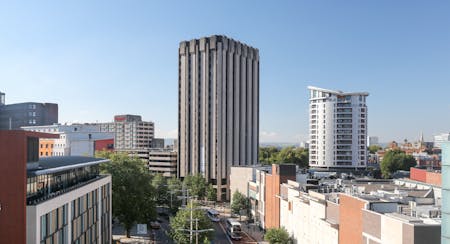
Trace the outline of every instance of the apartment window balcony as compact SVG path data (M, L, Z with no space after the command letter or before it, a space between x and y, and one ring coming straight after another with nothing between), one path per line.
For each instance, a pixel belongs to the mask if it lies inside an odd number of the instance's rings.
M345 144L343 145L347 144L351 145L352 144L352 140L337 140L337 144Z
M339 123L352 123L352 119L337 119L336 122Z
M338 108L335 110L339 113L352 113L352 108Z
M352 135L337 135L336 138L339 139L352 139Z

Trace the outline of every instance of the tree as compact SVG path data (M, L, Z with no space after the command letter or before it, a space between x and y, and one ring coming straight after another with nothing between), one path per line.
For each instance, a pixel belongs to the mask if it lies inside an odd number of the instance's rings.
M179 208L182 204L182 200L178 198L178 197L183 195L182 190L182 183L178 178L174 177L171 178L167 180L168 189L170 196L169 195L170 207L171 211L173 214L177 212Z
M170 221L171 230L170 235L172 239L178 243L189 243L190 237L189 239L190 221L190 209L188 208L193 208L192 217L194 219L198 219L198 230L212 229L212 223L202 210L196 210L197 204L188 204L186 209L182 209L178 211L176 215ZM205 239L212 240L214 233L213 231L206 231L198 234L199 243L205 242ZM193 223L193 230L196 230L196 225L194 220ZM193 233L193 240L195 240L195 233Z
M290 164L294 164L304 168L308 167L309 157L309 153L307 149L301 148L289 147L285 147L278 153L277 158L277 163Z
M396 149L392 150L390 150L386 152L384 156L380 166L382 174L384 178L388 178L391 177L391 174L398 170L405 170L409 171L410 167L414 167L417 164L414 158L410 155L406 155L403 151Z
M212 184L209 184L206 190L206 197L208 201L216 201L217 199L217 191L213 186Z
M285 228L283 227L281 228L271 228L267 230L265 236L264 234L264 238L267 242L268 240L270 244L283 244L290 243L290 239L289 234Z
M377 145L372 145L368 147L369 152L372 154L373 154L382 149L382 147Z
M231 206L231 209L234 214L239 214L240 220L241 218L241 210L248 211L250 205L249 203L249 199L244 195L238 191L236 190L233 195Z
M259 147L259 161L263 164L268 165L276 162L277 160L277 154L278 154L280 150L278 148L271 146L269 147Z
M198 174L195 175L189 175L184 178L183 185L188 189L191 196L197 196L199 200L200 199L204 199L206 195L206 190L207 184L206 180L202 175Z
M170 205L169 200L170 202L169 195L169 191L166 178L160 174L155 174L151 182L152 186L155 188L156 202L159 206L166 205Z
M99 152L96 156L110 159L110 163L102 164L101 167L102 172L111 174L112 178L112 213L114 217L116 217L125 228L127 237L130 237L130 231L133 225L138 222L145 223L156 217L155 196L154 194L155 190L151 184L152 178L145 164L139 158L131 158L124 154L107 152Z

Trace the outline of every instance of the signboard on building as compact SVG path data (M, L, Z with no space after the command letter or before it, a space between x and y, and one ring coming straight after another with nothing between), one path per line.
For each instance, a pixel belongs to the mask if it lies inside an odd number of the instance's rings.
M137 234L140 235L146 235L147 233L147 224L137 224Z

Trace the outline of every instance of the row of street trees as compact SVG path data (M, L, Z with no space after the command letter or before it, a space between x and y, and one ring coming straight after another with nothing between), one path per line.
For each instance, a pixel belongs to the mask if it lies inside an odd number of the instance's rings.
M168 209L171 214L177 214L171 220L171 224L172 230L171 235L173 239L179 243L184 243L189 233L185 231L187 222L190 226L190 210L181 208L183 200L188 203L190 199L185 198L188 194L196 199L201 200L215 201L217 198L216 191L212 185L208 183L201 175L186 176L183 182L176 178L169 178L164 177L160 174L153 174L149 173L148 167L141 159L132 157L122 153L115 153L104 151L96 152L96 157L106 158L110 159L110 163L101 164L101 172L112 175L112 185L113 217L117 219L125 228L127 237L130 237L130 230L137 223L147 223L152 220L156 219L157 211L157 207ZM193 211L193 218L197 222L195 226L199 229L209 229L211 224L204 213L199 208ZM211 233L206 232L199 234L199 240L203 241L211 238ZM194 208L198 207L194 202L193 205L188 205L188 208Z
M130 231L133 225L137 223L146 223L150 220L156 218L156 193L155 188L152 184L152 176L149 172L145 164L139 158L131 158L124 154L103 151L96 154L97 157L108 158L112 162L101 165L101 172L112 175L112 200L113 208L112 214L125 228L127 237L130 237Z
M280 149L273 147L259 147L259 161L263 164L281 164L279 163L288 164L293 164L297 165L302 168L308 168L309 153L308 149L304 148L296 147L290 146L292 147L287 147Z

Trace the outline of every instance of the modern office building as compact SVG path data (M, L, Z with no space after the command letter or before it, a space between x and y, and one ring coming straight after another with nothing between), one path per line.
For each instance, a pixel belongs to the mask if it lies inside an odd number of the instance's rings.
M148 165L150 172L155 173L159 173L166 177L176 177L177 171L177 152L171 149L157 148L153 149L153 148L149 150Z
M353 168L351 169L365 168L367 160L367 113L366 98L369 94L365 92L359 92L349 93L324 89L311 86L307 86L310 92L309 106L310 124L309 166L315 168L338 169L347 168L345 169Z
M39 158L39 137L52 138L58 135L24 131L11 131L0 131L0 171L2 175L0 179L0 229L1 243L15 243L20 244L33 243L111 243L111 176L99 174L99 163L108 163L108 160L88 157L53 157Z
M150 122L142 121L142 117L137 115L116 115L114 118L114 122L108 123L104 123L100 124L102 132L109 132L114 134L114 146L116 151L128 151L138 149L147 149L151 147L151 142L154 137L154 123Z
M441 146L443 142L447 142L450 141L450 133L441 133L443 134L435 135L434 138L434 147L437 148L441 148Z
M259 129L259 50L225 36L215 35L213 36L181 42L179 48L179 87L178 150L179 154L178 163L178 176L182 178L190 174L201 174L218 189L218 200L229 198L229 188L228 178L231 165L252 165L257 163L258 159Z
M114 134L110 132L101 132L101 126L98 124L73 124L69 125L53 124L55 125L37 126L30 126L22 127L23 130L56 134L60 135L58 139L44 139L40 140L40 157L53 156L94 156L95 152L95 140L113 139Z
M58 105L53 103L41 103L31 102L12 104L5 104L5 93L0 93L0 130L14 130L19 129L24 126L51 125L58 122Z
M441 208L442 216L442 236L441 243L445 244L450 243L450 142L444 142L441 144L442 148L442 210Z

